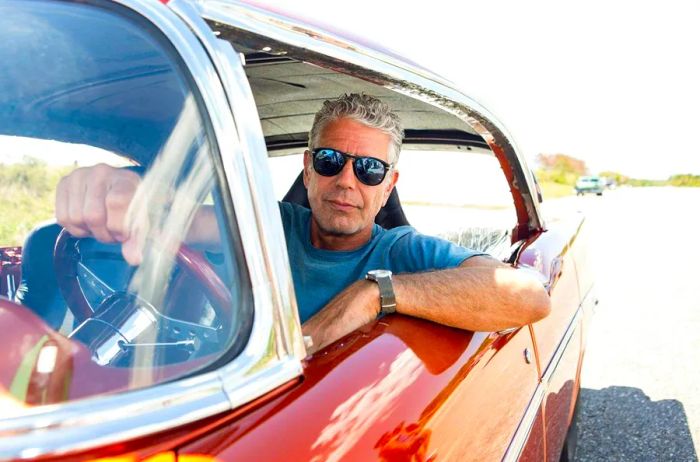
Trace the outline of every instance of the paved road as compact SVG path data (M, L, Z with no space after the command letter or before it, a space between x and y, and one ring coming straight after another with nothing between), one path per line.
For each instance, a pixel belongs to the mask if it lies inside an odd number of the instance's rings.
M588 345L583 371L577 461L697 461L700 453L700 268L700 188L622 188L605 192L604 196L571 197L543 204L546 214L556 214L573 209L581 209L589 216L598 271L599 304L588 338Z

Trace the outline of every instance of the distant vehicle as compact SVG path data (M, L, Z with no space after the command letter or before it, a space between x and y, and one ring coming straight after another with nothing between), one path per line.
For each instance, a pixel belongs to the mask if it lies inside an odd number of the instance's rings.
M606 187L606 182L604 178L597 176L581 176L577 181L575 186L576 194L579 195L584 195L587 193L594 193L599 196L602 196L604 188Z
M617 182L612 178L604 178L605 187L608 189L616 189L617 187Z

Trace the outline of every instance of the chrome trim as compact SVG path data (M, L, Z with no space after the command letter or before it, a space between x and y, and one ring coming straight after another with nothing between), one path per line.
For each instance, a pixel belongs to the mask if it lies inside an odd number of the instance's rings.
M218 144L226 180L232 197L228 206L234 210L251 281L255 306L255 319L249 341L244 350L235 360L218 370L206 374L129 392L28 409L26 413L9 419L0 419L0 459L22 459L43 456L60 456L149 435L218 414L250 401L300 376L302 368L299 358L304 352L287 339L292 338L293 328L280 329L277 317L285 318L287 323L298 322L291 290L282 275L270 273L270 265L279 265L279 249L263 249L259 240L265 226L281 230L281 224L275 228L274 218L258 218L269 214L251 205L262 192L248 182L253 177L246 150L252 143L248 138L256 134L247 129L243 141L237 139L238 132L228 102L228 96L209 57L190 28L197 29L197 35L206 37L201 21L191 16L193 10L177 1L171 2L177 12L161 3L150 0L112 0L147 19L167 37L187 66L205 103ZM272 297L278 290L282 299Z
M47 455L58 456L136 438L168 428L187 424L229 410L229 402L222 388L221 378L213 372L208 374L155 387L112 396L91 398L64 405L43 406L28 410L26 414L10 420L0 420L0 459L24 459Z
M537 413L540 409L554 372L569 344L573 335L578 327L586 300L584 299L579 306L571 320L567 329L541 379L540 380L526 411L504 456L503 461L517 461L521 455L530 433Z
M525 413L512 440L511 441L502 461L507 462L514 462L518 460L526 444L536 419L537 414L541 408L545 395L546 389L542 383L538 383Z
M543 373L542 380L548 386L555 371L558 366L565 351L572 337L579 325L583 312L583 306L585 300L579 306L570 323L565 334L554 353L549 363L545 368Z
M534 181L526 162L513 140L506 130L489 111L454 87L451 83L411 64L364 47L305 24L235 0L198 0L197 4L204 18L211 22L222 36L227 32L248 46L288 49L294 48L294 58L347 73L441 108L445 111L458 117L473 128L489 145L492 150L502 151L508 160L513 178L513 186L522 199L528 214L528 228L532 231L544 229L544 224L539 209Z
M290 268L282 223L277 202L271 198L275 197L271 181L271 175L261 174L269 171L267 160L267 150L253 94L243 69L244 63L239 53L226 41L217 38L205 21L201 18L202 12L195 9L189 2L181 0L172 0L170 6L181 15L203 44L218 72L224 88L230 110L233 114L241 146L241 154L250 190L257 228L256 239L260 246L267 278L271 285L270 289L276 318L275 326L279 327L281 355L291 354L300 360L306 356Z

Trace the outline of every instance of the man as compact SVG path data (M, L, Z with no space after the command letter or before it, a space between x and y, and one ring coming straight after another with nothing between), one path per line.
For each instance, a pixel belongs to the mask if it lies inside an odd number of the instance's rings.
M304 155L304 183L307 188L311 210L287 203L280 205L304 335L312 337L314 352L385 313L397 312L464 329L494 331L532 323L546 316L550 309L549 297L538 281L493 258L459 247L447 241L422 235L408 226L385 230L374 224L375 217L387 200L399 177L397 165L403 133L399 119L386 104L371 96L351 94L326 102L316 116L309 137L309 148ZM124 257L133 264L140 260L140 246L124 227L126 212L140 180L135 173L102 165L87 169L79 169L62 180L57 191L56 213L59 224L78 237L91 235L104 242L122 241ZM199 242L217 240L213 216L203 211L190 232L190 238Z

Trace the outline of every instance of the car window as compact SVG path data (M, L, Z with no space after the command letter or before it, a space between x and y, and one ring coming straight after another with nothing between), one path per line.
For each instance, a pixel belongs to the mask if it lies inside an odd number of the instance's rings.
M0 72L0 189L2 193L0 235L2 295L14 302L0 304L0 329L14 331L4 340L5 358L0 376L0 392L6 391L19 407L63 402L101 394L136 389L192 374L236 355L246 343L252 319L252 301L241 248L233 219L224 212L227 194L216 173L218 152L205 111L190 74L165 38L151 24L110 3L17 2L11 2L13 15L0 17L0 60L14 64ZM56 224L54 199L59 179L75 169L100 163L136 172L142 178L127 215L131 232L143 237L143 259L138 266L130 266L123 258L120 244L73 238ZM206 212L222 241L205 245L190 241L195 222Z
M442 237L465 247L485 252L502 259L508 258L511 241L511 231L517 222L516 211L508 184L498 161L490 150L480 147L457 145L450 146L446 145L430 146L409 144L404 146L398 165L400 176L397 188L403 210L410 224L422 233ZM281 201L303 168L303 148L268 157L276 198Z
M400 159L401 185L400 194L405 214L412 225L422 232L443 237L465 247L486 252L499 258L506 258L511 244L511 231L517 222L516 211L507 181L498 161L491 151L484 148L458 145L454 146L415 147L410 146L402 151Z

